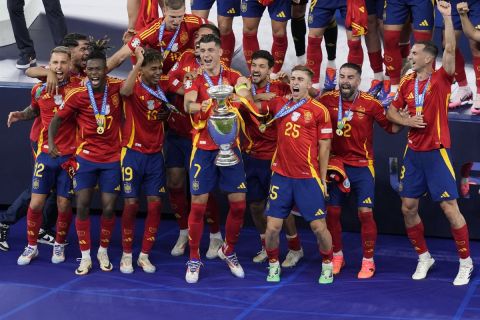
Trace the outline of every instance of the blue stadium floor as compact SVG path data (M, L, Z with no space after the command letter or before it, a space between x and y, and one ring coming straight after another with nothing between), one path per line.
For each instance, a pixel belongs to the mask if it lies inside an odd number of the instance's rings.
M458 264L453 242L445 239L428 239L430 250L438 263L425 281L413 281L410 277L416 265L415 255L407 239L401 236L379 236L376 259L377 273L373 279L362 281L356 279L361 257L359 234L345 233L344 238L347 265L332 285L322 286L317 283L321 263L312 234L307 229L300 232L306 257L293 269L284 269L281 284L269 284L265 281L267 264L258 265L251 262L251 258L260 246L254 229L250 227L243 230L237 252L246 273L246 279L234 278L223 261L205 259L199 284L188 285L184 279L186 257L171 257L169 252L177 237L177 227L174 221L163 221L159 233L158 242L151 256L153 262L157 267L157 272L151 276L138 269L131 275L123 275L118 268L121 254L120 243L120 224L118 219L110 254L115 269L111 272L101 272L94 259L94 268L89 275L80 277L74 274L77 263L75 258L80 256L73 229L69 236L70 244L66 250L67 261L59 266L50 264L51 246L40 245L40 256L28 266L20 267L15 264L25 242L25 222L20 223L10 229L10 252L0 252L0 319L149 319L153 318L172 319L399 319L480 319L480 277L476 272L469 286L454 287L451 283L457 271ZM480 242L473 242L471 246L475 262L480 261ZM98 243L98 217L93 217L92 232L94 243ZM138 252L141 238L138 235L134 252ZM141 234L143 222L137 223L137 235ZM202 245L204 252L209 243L206 236ZM283 255L286 244L282 239Z

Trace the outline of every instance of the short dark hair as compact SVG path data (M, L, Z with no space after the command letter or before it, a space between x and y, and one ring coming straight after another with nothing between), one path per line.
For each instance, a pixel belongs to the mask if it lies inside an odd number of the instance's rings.
M78 33L70 33L66 35L65 36L62 41L61 45L67 47L71 48L72 47L76 47L79 45L78 41L80 41L85 40L83 41L88 41L88 36Z
M438 47L431 41L417 41L419 42L415 42L415 44L424 45L423 51L431 55L435 58L437 57L438 53Z
M210 23L207 23L202 25L198 28L200 29L205 28L203 29L208 29L212 31L212 34L219 38L220 38L220 31L217 26L214 25Z
M274 66L274 58L271 53L265 50L257 50L259 51L255 51L252 56L252 61L258 59L264 59L268 61L268 65L270 69L271 68Z
M312 79L314 75L314 72L309 67L302 65L297 65L291 69L292 74L295 71L302 71L308 74L311 80Z
M362 74L362 70L360 66L358 64L352 63L347 63L349 62L345 63L340 67L340 70L346 68L352 69L354 70L360 75Z
M207 43L214 42L216 46L221 47L221 42L220 38L216 36L213 34L208 34L202 36L199 41L199 44L203 43Z
M149 64L155 62L159 62L162 66L163 60L163 56L160 51L156 50L152 48L146 48L144 51L144 59L141 66L144 67Z
M174 10L178 10L185 6L185 0L166 0L165 3L165 7L167 7Z

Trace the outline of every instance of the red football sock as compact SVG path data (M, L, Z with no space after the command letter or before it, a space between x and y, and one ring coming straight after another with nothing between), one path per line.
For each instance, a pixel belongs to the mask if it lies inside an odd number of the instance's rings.
M476 80L476 83L477 93L480 93L480 57L476 56L473 56L472 62Z
M370 65L374 73L383 72L383 59L381 50L374 52L368 52L369 59L370 63Z
M219 209L218 204L213 194L210 194L209 197L207 204L206 214L206 219L209 226L209 232L213 234L216 233L220 232L220 220Z
M71 208L64 212L58 212L58 216L56 224L56 237L55 241L60 244L64 244L68 233L72 219L73 214Z
M188 229L188 223L187 200L186 194L184 188L169 188L169 199L171 207L174 212L180 230Z
M320 69L322 61L322 50L321 48L322 38L317 38L309 36L308 38L307 53L306 61L307 61L306 65L311 68L314 73L313 80L312 78L312 83L319 83L320 79Z
M465 71L465 61L463 55L459 49L457 48L455 51L455 78L459 85L460 86L466 86L468 85Z
M32 208L28 207L27 214L27 236L28 244L32 246L36 246L37 245L39 230L41 226L43 218L42 216L42 212L40 209L39 211L31 209Z
M432 32L416 31L414 29L413 34L414 38L416 42L425 41L430 41L432 38Z
M233 31L227 34L221 35L221 41L223 53L221 59L225 64L225 65L230 66L231 64L232 58L235 48L235 35Z
M100 221L100 246L104 248L108 248L113 231L115 223L115 216L114 214L111 218L107 218L102 215Z
M401 31L384 30L384 63L386 67L386 72L389 77L390 75L391 83L394 85L398 85L400 81L401 70L402 66L402 59L400 50L398 49L398 45L400 38Z
M273 249L268 249L267 247L266 252L270 263L273 263L278 262L279 258L279 249L278 247Z
M190 213L188 219L189 244L190 252L190 260L194 259L199 260L200 258L199 250L199 246L201 238L203 231L203 219L206 209L206 204L192 203Z
M75 225L79 243L80 250L83 251L90 250L91 246L90 233L90 220L89 216L86 220L80 220L77 215L75 222Z
M253 53L259 50L259 45L257 35L256 33L245 33L244 31L243 36L243 50L246 62L250 71L251 65L251 61Z
M135 225L135 221L136 215L138 211L139 205L138 203L125 203L124 208L122 215L121 221L122 225L122 242L123 252L128 253L132 253L133 241L134 237Z
M288 46L288 39L286 34L282 36L273 36L273 41L271 51L274 58L275 63L274 61L273 73L279 73L283 65L287 50Z
M406 59L409 55L410 53L410 43L408 42L406 43L399 43L399 46L402 59Z
M333 257L333 249L331 249L328 251L322 251L319 247L319 251L321 255L322 259L322 263L330 263L332 261Z
M465 259L469 257L470 256L469 239L469 234L467 225L466 224L462 227L457 229L451 229L452 234L455 241L455 242L459 256L461 259Z
M326 219L327 227L331 234L332 240L332 244L333 252L338 252L343 249L342 238L342 228L340 219L341 213L341 206L327 206L327 215Z
M145 222L144 232L141 252L147 254L150 252L154 244L161 218L161 214L162 202L160 201L152 201L148 202L147 215Z
M372 211L367 211L365 212L358 212L359 219L361 223L361 234L363 253L363 257L368 259L373 258L374 252L377 236L377 228L376 223L374 219Z
M408 238L414 247L415 250L419 255L428 251L425 238L424 235L424 227L422 222L421 222L416 225L412 227L408 228L406 228Z
M223 252L227 255L233 254L235 246L238 241L241 229L243 225L244 214L246 207L246 202L244 199L243 201L229 202L230 207L226 222L225 231L225 244L223 248Z
M287 245L289 250L292 250L297 251L301 250L301 244L300 239L298 234L294 235L296 236L291 237L287 236Z
M347 41L349 49L348 57L347 60L349 63L353 63L358 65L361 66L363 65L363 58L364 56L360 38L357 39L359 40L349 40Z

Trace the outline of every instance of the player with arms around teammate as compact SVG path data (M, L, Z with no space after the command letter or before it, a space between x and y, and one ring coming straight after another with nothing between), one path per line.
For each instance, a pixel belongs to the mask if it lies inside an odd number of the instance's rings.
M98 182L101 194L102 212L100 227L100 245L97 256L102 271L111 271L113 267L109 259L107 252L115 222L115 214L114 210L117 193L120 189L120 152L121 148L120 131L122 114L120 90L123 81L107 76L105 44L96 42L93 46L87 59L86 72L88 79L85 86L81 86L70 90L66 96L64 104L59 110L51 122L49 129L49 151L52 156L58 156L57 147L54 140L58 133L59 125L71 116L75 117L78 134L78 145L76 153L76 171L73 180L77 206L76 229L82 256L79 267L74 271L78 275L84 275L88 273L92 266L90 254L90 224L89 211L94 189Z
M67 161L75 151L75 122L68 118L58 130L58 135L55 141L58 147L59 156L53 159L49 156L48 139L48 127L58 108L62 105L64 96L71 88L69 69L70 69L70 50L66 47L57 47L52 50L49 65L49 70L54 71L59 83L53 96L47 92L45 83L39 83L33 86L31 104L25 110L9 113L8 126L19 120L29 120L40 115L42 126L39 142L39 154L36 159L32 181L32 192L30 204L27 213L27 232L28 244L24 251L17 260L18 265L28 265L30 261L38 256L37 239L42 220L42 211L48 196L53 188L57 190L57 205L58 209L57 230L51 263L60 263L65 261L64 248L65 239L69 229L72 217L71 198L72 181L67 172L62 168L62 164Z
M274 99L268 103L269 108L275 115L272 121L276 121L277 129L277 149L271 167L273 174L271 179L270 194L267 206L267 212L266 249L269 260L269 272L266 281L279 283L281 270L279 262L279 233L282 227L283 221L290 213L295 204L305 220L308 221L316 237L322 257L322 270L319 283L324 284L333 283L332 260L332 240L325 221L326 213L325 203L326 187L326 175L332 135L332 128L328 111L322 104L310 98L308 92L312 85L313 71L303 66L295 66L290 77L291 99L283 98Z
M419 199L427 190L433 200L440 202L440 206L450 223L452 234L455 241L460 258L460 267L453 285L465 285L469 283L473 265L470 255L468 229L464 218L459 209L456 199L458 195L454 171L450 157L450 150L451 144L448 123L448 98L455 71L455 37L451 15L451 4L445 1L439 1L437 6L444 19L445 31L445 48L442 60L442 67L437 70L432 69L438 50L432 42L418 42L412 47L409 58L414 72L404 77L401 82L398 93L387 113L388 118L393 122L410 128L408 135L408 144L404 157L401 172L401 190L402 208L407 234L419 257L416 271L411 277L416 280L424 279L435 261L429 253L424 236L424 227L418 212ZM410 117L402 117L398 111L408 106Z
M342 162L351 187L355 192L357 199L358 216L361 223L361 233L363 253L362 266L358 275L359 279L371 278L375 274L374 251L377 235L377 229L373 214L375 186L375 179L373 145L373 126L375 122L389 133L398 132L402 127L394 125L387 120L383 106L368 94L358 90L361 80L361 66L351 63L347 63L340 67L339 76L339 90L329 91L318 100L328 108L331 117L334 134L332 144L332 155ZM327 208L327 225L332 236L333 248L333 273L337 275L345 264L342 249L340 214L346 196L336 184L332 183L329 193L330 197Z

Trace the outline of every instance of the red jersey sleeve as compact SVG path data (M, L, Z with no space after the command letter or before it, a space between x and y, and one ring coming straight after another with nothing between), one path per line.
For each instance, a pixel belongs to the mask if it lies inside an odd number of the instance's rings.
M163 18L154 21L138 32L130 41L127 45L133 53L136 47L140 46L145 47L143 46L148 46L156 49L158 42L158 35L159 31Z
M59 108L57 112L57 114L60 118L65 119L69 117L73 114L76 113L76 110L78 103L76 94L78 93L86 90L87 89L83 87L80 87L73 89L68 92L65 97L64 102Z
M42 83L38 83L34 85L31 91L31 100L30 104L32 108L37 110L39 109L38 98L40 94L39 90L41 89Z
M408 75L403 77L401 81L397 92L392 102L391 106L392 106L397 109L401 109L405 107L406 103L404 93L405 95L405 89L406 85L405 84L407 83L406 79L410 78L410 75Z

